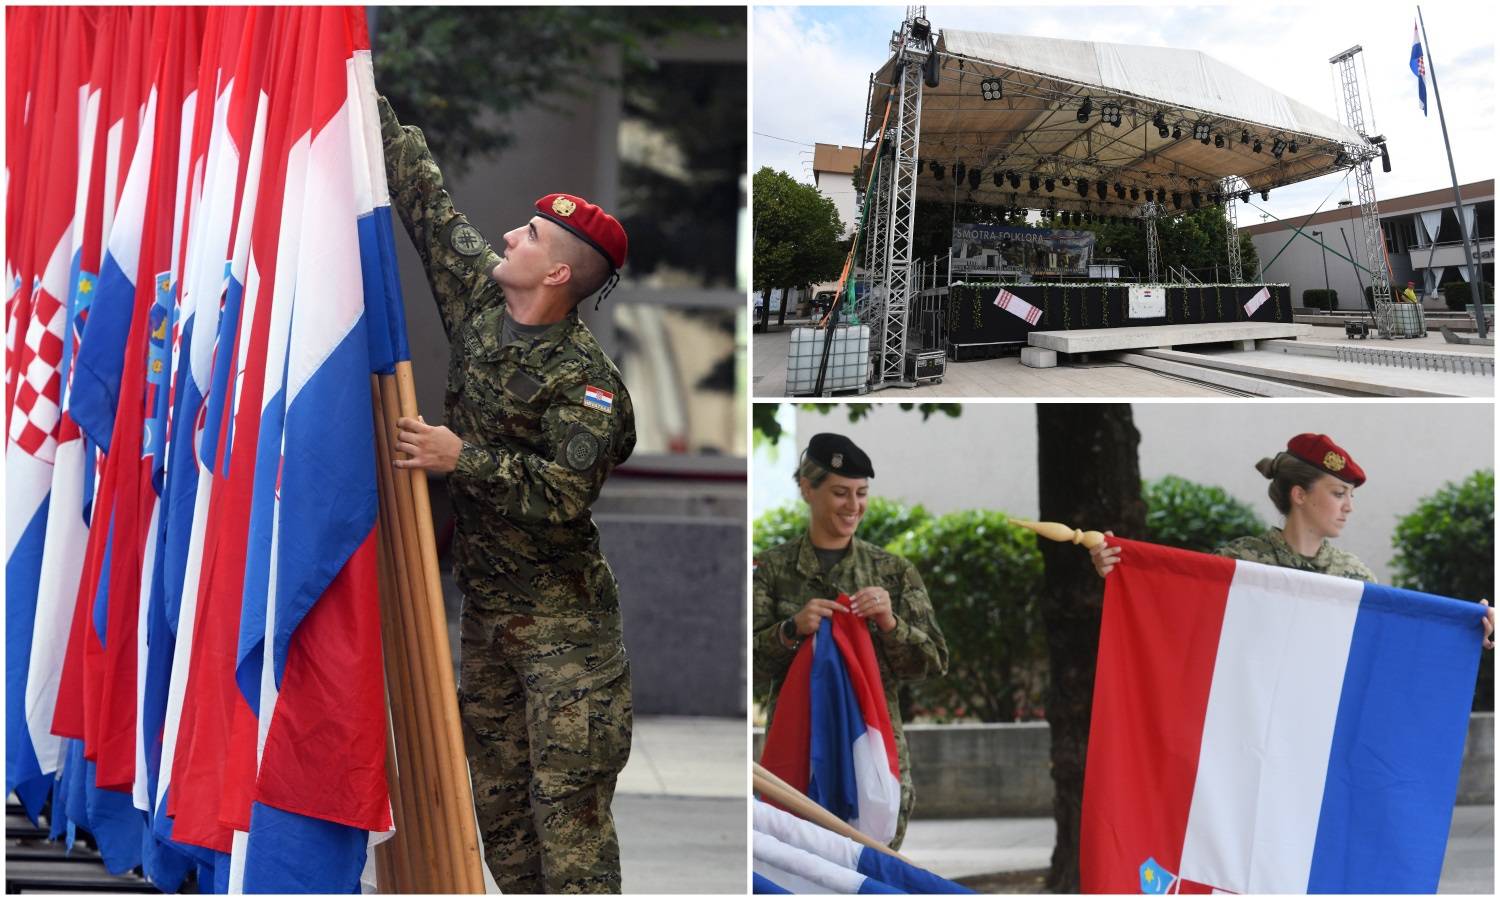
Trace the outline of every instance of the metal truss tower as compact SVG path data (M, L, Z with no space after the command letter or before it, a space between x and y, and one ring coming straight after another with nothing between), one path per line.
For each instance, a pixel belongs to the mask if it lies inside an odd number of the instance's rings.
M1239 176L1229 176L1221 180L1220 189L1223 196L1223 206L1226 234L1226 259L1228 266L1230 283L1240 284L1244 281L1237 221L1237 193L1248 189L1248 185Z
M1372 160L1380 156L1380 152L1372 148L1366 131L1354 59L1363 50L1359 44L1329 59L1330 63L1338 66L1346 110L1348 125L1368 141L1363 145L1343 144L1344 156L1354 164L1361 214L1364 251L1375 310L1376 326L1382 338L1417 336L1422 333L1420 311L1414 321L1398 320L1398 311L1392 298L1371 168Z
M911 386L904 378L913 277L912 259L918 170L918 148L923 81L922 66L933 49L933 39L926 21L924 7L909 7L900 31L893 35L891 47L894 58L891 114L886 135L891 154L881 161L882 178L872 215L879 212L883 221L874 243L877 253L883 244L884 252L871 270L883 291L883 308L878 314L872 341L874 358L870 381L871 387Z
M1160 206L1154 202L1143 205L1143 215L1145 223L1148 268L1147 279L1147 284L1158 284L1160 268L1160 250L1157 225Z

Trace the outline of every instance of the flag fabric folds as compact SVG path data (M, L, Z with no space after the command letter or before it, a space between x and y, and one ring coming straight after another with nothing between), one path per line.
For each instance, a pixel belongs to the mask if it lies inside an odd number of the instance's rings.
M173 892L196 869L200 891L358 892L370 836L391 830L386 767L387 721L376 573L377 488L369 378L408 356L365 19L360 7L7 8L6 168L7 783L34 819L50 799L53 837L92 832L112 872L140 866L158 887Z
M1483 608L1474 603L1322 575L1120 540L1126 561L1107 578L1083 805L1081 873L1084 892L1390 893L1435 891L1446 847L1481 646Z
M1419 100L1423 114L1427 116L1427 95L1425 83L1425 62L1423 49L1419 35L1418 24L1414 21L1413 32L1413 39L1409 64L1409 68L1417 80L1417 88Z
M866 835L886 844L894 837L900 804L900 776L895 741L873 645L865 620L852 615L838 614L822 620L819 631L798 650L781 690L760 761L771 772ZM844 594L837 599L846 609L851 601Z

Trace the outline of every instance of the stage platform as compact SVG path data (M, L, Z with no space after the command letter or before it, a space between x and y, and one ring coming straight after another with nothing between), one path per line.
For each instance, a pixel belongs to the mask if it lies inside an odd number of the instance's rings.
M1272 322L1217 322L1212 323L1140 326L1031 332L1028 336L1028 345L1063 354L1070 355L1141 349L1162 349L1195 344L1235 343L1284 338L1311 337L1314 327L1304 324Z

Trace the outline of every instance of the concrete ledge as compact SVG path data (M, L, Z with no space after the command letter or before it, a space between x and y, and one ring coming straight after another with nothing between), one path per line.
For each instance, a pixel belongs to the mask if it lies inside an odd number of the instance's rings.
M1201 382L1261 397L1337 397L1342 395L1280 382L1272 379L1240 375L1198 365L1199 358L1194 354L1168 350L1145 350L1138 353L1111 353L1111 358L1145 369Z
M1057 353L1053 350L1032 346L1022 347L1020 356L1022 364L1034 368L1049 368L1056 367L1058 363Z
M1313 333L1313 326L1301 324L1237 322L1227 323L1139 326L1112 328L1032 332L1028 337L1028 344L1066 354L1077 354L1121 350L1170 347L1182 345L1239 342L1280 338L1310 337Z

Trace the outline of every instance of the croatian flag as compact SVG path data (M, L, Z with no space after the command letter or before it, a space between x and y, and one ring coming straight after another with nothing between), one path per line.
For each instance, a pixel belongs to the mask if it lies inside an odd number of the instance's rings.
M1036 325L1042 314L1042 310L1010 292L1003 289L999 289L993 303L998 307L1024 320L1030 325Z
M1263 287L1246 302L1244 307L1247 317L1253 316L1256 311L1269 299L1270 295L1268 288Z
M970 889L911 864L896 856L878 851L756 799L754 803L755 850L753 854L753 870L756 875L787 893L901 893L934 894L974 893ZM757 892L775 892L768 888Z
M760 762L770 771L861 832L885 844L896 834L901 790L894 734L869 631L864 619L840 613L822 621L819 631L799 649L783 685ZM850 602L846 595L839 595L838 603L847 608Z
M1425 80L1425 59L1418 31L1418 25L1414 21L1413 39L1409 67L1418 80L1418 94L1424 116L1427 116L1427 106Z
M1483 609L1477 604L1350 580L1120 540L1125 562L1107 579L1083 806L1081 874L1084 892L1116 893L1221 890L1245 893L1431 893L1437 889L1456 792L1481 644Z

